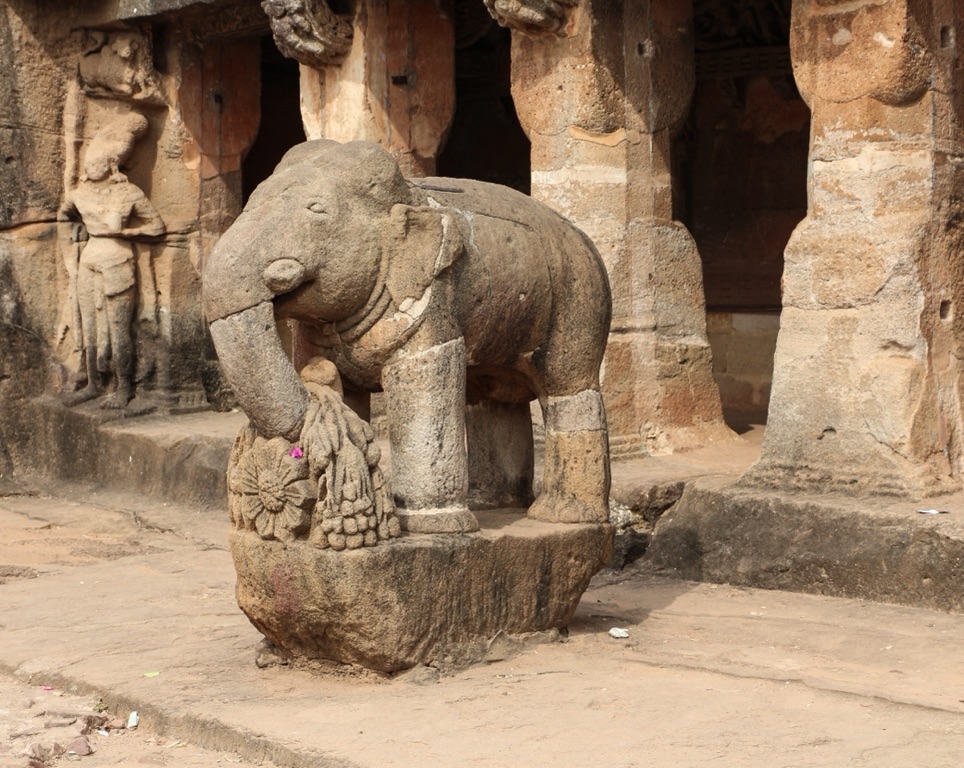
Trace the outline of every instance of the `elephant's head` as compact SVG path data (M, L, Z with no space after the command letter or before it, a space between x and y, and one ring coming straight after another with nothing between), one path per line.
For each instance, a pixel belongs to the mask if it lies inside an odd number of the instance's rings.
M313 323L337 322L357 314L383 282L399 306L407 297L418 301L436 275L457 257L463 250L465 221L449 209L426 206L423 194L404 179L394 158L373 143L312 141L290 149L272 175L255 190L241 215L222 237L205 264L203 276L205 311L224 372L247 414L263 435L297 439L310 398L282 347L276 332L275 317L290 317Z

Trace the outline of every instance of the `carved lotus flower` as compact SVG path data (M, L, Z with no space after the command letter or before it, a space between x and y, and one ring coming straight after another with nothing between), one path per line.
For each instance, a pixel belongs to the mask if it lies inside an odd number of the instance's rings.
M316 501L315 484L310 481L308 462L283 437L266 440L257 438L252 447L240 456L229 477L230 490L234 498L234 513L240 526L255 530L262 538L290 541L307 532L310 524L310 512Z

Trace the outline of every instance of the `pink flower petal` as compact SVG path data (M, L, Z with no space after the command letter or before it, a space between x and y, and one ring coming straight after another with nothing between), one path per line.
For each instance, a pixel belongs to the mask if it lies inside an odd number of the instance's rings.
M293 446L290 451L289 454L290 457L298 459L303 458L304 455L302 449L298 446Z

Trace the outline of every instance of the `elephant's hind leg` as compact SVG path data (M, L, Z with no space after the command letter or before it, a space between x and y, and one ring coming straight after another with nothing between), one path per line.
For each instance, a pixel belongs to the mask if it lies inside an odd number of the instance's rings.
M529 510L528 515L533 518L550 522L573 523L599 523L609 521L608 500L610 485L610 472L608 454L608 437L603 403L599 391L588 389L573 395L548 398L544 409L546 426L544 479L543 492Z
M468 406L466 419L468 455L469 507L480 509L515 507L528 507L531 503L534 459L531 415L528 403L504 403L486 399Z

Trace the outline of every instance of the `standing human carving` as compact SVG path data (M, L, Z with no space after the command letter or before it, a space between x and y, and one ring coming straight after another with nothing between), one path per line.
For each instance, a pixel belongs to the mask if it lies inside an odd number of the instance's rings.
M84 227L75 229L74 240L87 242L79 251L76 274L76 300L79 311L82 366L78 376L79 390L63 396L64 405L71 406L97 398L109 392L108 380L113 372L113 390L103 401L102 408L119 409L126 407L134 395L134 345L132 324L136 300L137 286L135 242L163 235L165 229L162 219L144 192L120 171L130 157L136 140L146 134L149 122L138 112L129 112L95 132L86 149L82 175L76 187L67 194L62 214L68 219L79 220Z

